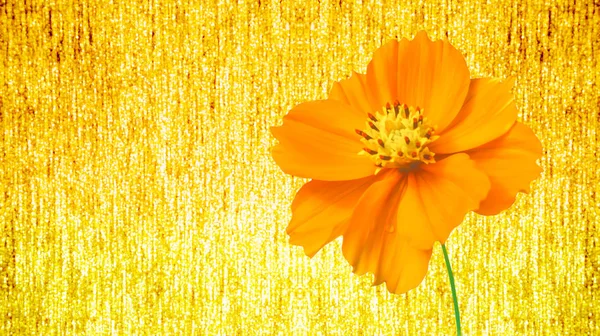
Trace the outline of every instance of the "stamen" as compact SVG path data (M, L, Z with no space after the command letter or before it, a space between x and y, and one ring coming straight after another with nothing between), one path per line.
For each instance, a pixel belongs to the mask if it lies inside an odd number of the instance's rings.
M371 129L375 130L375 131L379 132L379 130L372 122L368 122L369 125Z
M362 149L369 154L374 155L378 153L377 151L370 149L366 147Z
M421 146L421 144L418 140L415 144L416 149L417 148L420 148Z
M413 118L413 129L416 129L418 126L418 120L417 118Z
M382 160L387 160L385 161L391 160L392 157L391 156L381 155L378 157Z
M417 156L417 151L416 153L415 151L411 153L411 156L414 158L418 157Z
M372 121L377 122L378 120L373 114L369 113L367 114L368 116Z
M384 141L382 139L378 139L377 141L378 143L381 147L385 147Z
M404 139L407 145L410 144L410 139L406 136L405 135Z
M408 118L410 113L408 106L405 104L404 103L403 107L405 114L405 118Z
M356 129L355 132L359 135L366 139L366 140L370 140L373 138L366 133L360 130Z

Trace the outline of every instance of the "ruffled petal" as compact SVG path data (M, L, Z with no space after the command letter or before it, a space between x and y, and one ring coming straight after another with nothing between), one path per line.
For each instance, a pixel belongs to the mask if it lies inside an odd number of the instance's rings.
M398 204L406 188L406 175L401 173L397 170L391 170L382 174L386 174L385 178L372 184L358 203L346 231L343 235L343 254L352 266L355 273L360 274L370 272L375 275L375 285L385 282L389 291L395 293L404 293L420 284L427 273L428 264L431 254L431 249L421 250L410 245L406 238L398 233L396 228Z
M510 91L515 81L510 80L502 82L497 79L483 78L472 80L467 97L463 106L454 123L444 132L440 134L440 138L431 144L430 148L433 152L442 154L462 152L480 146L501 136L507 132L515 122L518 114L512 95Z
M481 203L479 209L475 212L485 215L494 215L510 207L515 201L517 192L529 192L529 186L532 181L540 176L542 169L536 164L536 160L542 157L542 148L541 143L529 127L517 121L509 132L500 138L467 152L475 163L476 167L488 175L491 183L491 189L487 196Z
M329 95L328 99L332 99L339 100L353 107L355 111L359 112L361 117L365 120L367 114L381 109L385 104L381 105L376 99L368 87L366 79L366 75L354 72L350 78L334 83Z
M369 89L373 92L374 99L378 109L380 109L388 103L392 104L397 97L397 88L398 76L402 75L398 73L398 51L399 47L406 49L409 41L405 39L400 41L391 40L379 48L375 51L372 59L367 67L367 73L366 77Z
M490 187L490 183L486 175L476 169L473 161L465 154L457 154L430 165L424 165L417 171L406 174L393 170L386 172L383 180L373 183L365 193L357 205L344 236L343 253L358 275L371 271L375 276L375 284L386 282L387 288L393 293L403 293L419 285L427 272L428 263L435 241L445 242L452 230L461 223L466 213L479 207L479 203L486 195Z
M413 199L419 199L415 202L406 204L398 210L406 217L401 218L400 223L405 222L405 226L399 223L399 226L409 228L407 233L414 245L422 247L430 246L431 237L427 236L425 227L429 229L435 239L444 244L451 232L455 228L463 221L465 215L470 211L478 209L482 200L486 197L490 189L490 182L487 176L475 166L475 162L466 154L460 153L448 157L434 164L425 165L409 179L409 190L414 193ZM411 196L411 193L407 192L407 196Z
M305 184L298 192L292 204L292 218L287 230L291 244L302 246L309 257L313 257L321 248L339 236L345 231L354 208L365 191L375 181L377 177L369 177L361 179L348 181L323 181L313 180Z
M443 131L452 121L458 113L469 90L470 74L463 55L447 41L431 41L425 32L421 31L411 40L391 41L375 52L373 59L369 64L367 70L367 82L372 91L378 93L377 99L382 106L397 99L402 103L423 109L424 116L428 118L431 124L436 125L437 132Z
M322 100L303 103L293 108L283 119L283 125L278 127L272 127L271 132L279 140L279 144L273 148L272 153L274 159L284 172L296 176L327 181L350 180L373 175L375 170L373 162L367 157L358 155L363 146L354 130L363 128L365 119L359 117L357 112L352 111L353 108L337 100Z

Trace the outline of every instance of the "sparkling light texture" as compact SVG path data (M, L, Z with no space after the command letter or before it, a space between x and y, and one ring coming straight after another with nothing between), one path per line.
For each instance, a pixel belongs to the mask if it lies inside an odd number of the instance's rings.
M468 216L447 242L457 283L463 327L467 335L600 335L599 141L600 121L600 4L595 0L527 1L500 0L366 1L267 0L255 1L26 1L8 0L0 3L0 329L0 334L39 335L68 334L308 335L450 335L455 332L452 299L440 246L436 244L426 280L407 295L389 295L384 286L370 287L371 277L353 275L336 240L311 260L297 247L289 245L285 234L292 197L304 181L284 175L269 156L269 148L276 142L268 132L295 103L325 98L334 81L346 78L354 71L364 71L373 51L391 38L411 37L422 28L434 38L448 38L465 56L473 77L516 77L515 96L521 120L532 128L544 145L543 172L528 196L521 195L511 209L496 217Z

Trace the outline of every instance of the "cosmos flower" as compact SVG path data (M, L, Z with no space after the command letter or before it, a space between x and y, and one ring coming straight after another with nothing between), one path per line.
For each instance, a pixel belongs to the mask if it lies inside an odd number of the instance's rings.
M325 245L343 235L342 252L357 274L374 273L376 285L386 282L389 292L403 293L418 286L424 280L435 241L444 243L470 210L485 215L495 215L514 204L517 192L529 192L529 183L538 177L542 169L535 163L542 153L541 143L529 128L516 120L518 112L511 93L513 81L490 78L471 79L464 57L447 41L431 41L425 32L419 32L413 40L392 40L376 50L365 74L353 73L349 79L334 83L328 99L302 103L292 108L283 119L283 125L270 129L279 142L272 150L273 158L283 171L294 176L312 179L299 190L292 204L292 218L287 229L292 244L301 245L311 258Z

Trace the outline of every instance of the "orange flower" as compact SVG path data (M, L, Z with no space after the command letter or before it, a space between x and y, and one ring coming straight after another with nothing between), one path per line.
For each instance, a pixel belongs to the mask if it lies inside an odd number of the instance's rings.
M293 108L283 119L283 125L270 129L280 143L273 148L272 155L283 171L292 175L312 179L299 190L292 204L292 218L287 230L292 244L303 246L306 254L311 257L325 245L341 235L343 239L343 254L358 275L371 271L375 276L375 285L385 282L390 292L403 293L419 285L425 277L435 241L445 242L454 228L458 226L470 210L485 215L497 214L511 206L518 192L528 192L530 182L539 176L541 169L535 164L542 151L540 142L529 128L516 120L518 112L510 92L514 82L487 78L472 79L462 54L446 41L431 41L425 32L419 32L413 40L390 41L375 52L365 74L354 73L349 79L334 83L328 99L303 103Z

